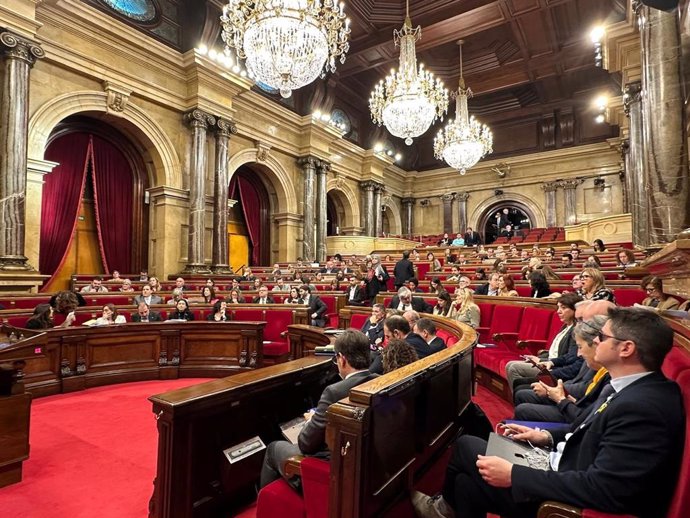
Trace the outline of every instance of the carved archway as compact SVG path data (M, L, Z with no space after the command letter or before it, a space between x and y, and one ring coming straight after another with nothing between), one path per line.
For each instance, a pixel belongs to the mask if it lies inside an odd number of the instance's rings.
M492 198L486 200L478 205L473 211L468 224L482 234L483 239L486 237L483 232L486 225L489 220L497 211L507 207L514 207L520 210L529 218L531 227L541 227L545 226L545 216L541 208L534 203L531 199L523 195L515 193L506 193L506 195L500 199Z
M174 145L160 126L149 114L132 102L121 103L116 110L108 106L108 92L84 91L65 94L54 98L42 105L30 119L28 133L28 158L41 161L54 128L63 120L72 115L79 114L99 113L106 122L116 128L132 141L146 161L153 164L148 172L150 185L155 186L165 185L181 188L182 184L181 165Z
M271 199L271 208L273 213L297 213L298 207L296 194L293 183L287 170L277 159L270 154L266 155L263 151L257 148L247 148L235 154L229 159L228 168L231 177L242 165L247 165L257 172L268 191Z
M340 234L343 234L343 228L351 228L358 225L360 216L357 196L347 184L336 179L330 179L327 184L327 192L329 197L332 201L338 215L343 217L337 222L340 229Z
M396 199L390 198L382 200L382 207L385 211L385 216L387 220L388 226L387 234L394 235L402 235L402 225L401 208ZM384 216L382 214L382 222Z

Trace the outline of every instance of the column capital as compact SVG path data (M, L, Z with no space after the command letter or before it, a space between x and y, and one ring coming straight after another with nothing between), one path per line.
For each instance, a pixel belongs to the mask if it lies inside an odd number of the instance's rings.
M450 204L455 199L455 195L450 193L447 193L440 196L441 200L445 203L443 204Z
M313 156L308 156L304 157L301 157L296 160L298 164L303 170L310 169L314 170L320 163L319 159Z
M374 183L375 187L374 185L375 191L379 194L383 194L386 190L385 185L381 183L375 182Z
M416 198L410 197L404 197L406 198L401 198L401 204L404 205L408 205L412 206L416 204Z
M369 180L365 181L360 182L360 188L366 191L372 191L372 192L376 189L379 184L373 181Z
M624 110L627 117L630 113L630 108L631 104L641 102L642 96L642 85L641 81L637 81L626 84L623 90L624 94L623 98Z
M0 33L0 55L7 58L25 61L29 66L33 66L36 60L45 57L45 52L38 42L22 37L12 32L3 29Z
M185 114L183 118L186 123L193 128L197 128L208 129L209 126L214 126L216 123L216 118L210 114L201 110L197 108L190 111Z
M318 174L328 174L331 170L331 164L328 162L323 160L319 160L316 166L317 175Z
M541 186L542 190L546 192L553 192L557 190L560 185L560 181L552 181L550 182L544 182Z
M466 191L459 193L456 194L456 199L460 201L467 201L470 196L470 193Z
M217 137L224 138L230 138L232 134L237 134L237 128L235 124L232 120L225 119L217 116L215 123L213 127L215 133Z
M572 190L576 189L578 185L579 185L584 182L582 181L584 180L576 178L574 179L562 180L558 182L559 186L566 190Z

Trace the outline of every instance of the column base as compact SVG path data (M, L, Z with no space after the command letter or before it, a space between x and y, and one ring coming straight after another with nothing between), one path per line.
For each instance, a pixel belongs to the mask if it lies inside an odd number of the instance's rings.
M28 263L28 257L21 255L7 255L5 256L0 256L0 271L22 271L33 272L37 271Z
M189 274L209 274L212 272L206 264L187 264L182 272L180 272L180 275Z
M35 293L51 276L41 274L33 270L5 270L0 267L0 292L31 292Z
M212 265L211 267L211 271L213 274L222 275L232 275L235 273L231 267L229 265L225 264L218 264L216 265Z

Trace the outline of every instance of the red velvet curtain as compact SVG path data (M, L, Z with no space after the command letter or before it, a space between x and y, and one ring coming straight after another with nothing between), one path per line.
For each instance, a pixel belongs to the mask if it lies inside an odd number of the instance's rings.
M39 268L41 273L51 275L58 271L65 259L66 253L74 237L91 149L90 136L85 133L73 133L57 139L48 146L45 155L46 160L60 163L51 173L45 176L42 203Z
M122 153L114 146L105 140L97 136L93 136L92 173L94 185L94 201L100 249L105 272L109 274L113 270L124 272L132 271L131 265L132 247L133 178L130 164Z
M230 198L234 197L236 190L239 190L240 198L250 240L252 245L251 264L256 265L260 264L261 252L261 199L255 188L250 181L241 175L235 174L232 179L230 184L229 193Z

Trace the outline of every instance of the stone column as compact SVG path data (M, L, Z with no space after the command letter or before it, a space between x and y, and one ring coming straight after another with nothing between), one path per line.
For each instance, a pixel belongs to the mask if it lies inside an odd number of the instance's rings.
M228 200L229 178L228 161L230 136L237 133L236 126L230 121L218 118L215 127L215 171L213 229L212 258L211 271L217 274L228 274L233 272L228 263L228 234L227 230L228 214Z
M382 236L383 228L382 203L382 195L385 190L385 186L376 182L374 192L374 206L375 226L373 236L378 237Z
M363 192L363 206L362 210L363 218L362 222L364 230L364 235L369 236L375 236L376 229L376 225L374 207L374 191L377 184L371 181L360 182L360 187Z
M44 51L37 42L29 40L4 30L0 35L0 53L4 59L0 111L0 200L0 270L19 271L34 271L33 267L28 264L25 254L25 212L27 165L27 145L29 94L29 78L30 70L36 60L44 56Z
M406 237L411 239L413 234L413 208L416 202L415 198L409 197L401 198L401 202L403 209L402 234Z
M440 197L443 203L443 232L449 234L453 232L452 223L453 209L452 207L455 196L452 194L444 194Z
M672 242L678 233L689 226L689 199L686 129L684 119L685 110L683 94L681 68L681 44L677 9L667 12L643 6L637 11L641 16L640 30L642 55L642 65L644 161L646 165L644 186L647 194L649 221L649 244L659 244Z
M459 232L463 234L466 230L468 225L467 216L467 201L470 196L470 192L457 193L456 198L458 202L458 216Z
M565 180L558 183L564 189L565 203L565 225L572 225L577 223L576 196L576 190L578 185L582 183L582 180L578 179L573 179L569 180Z
M628 207L632 215L632 228L633 242L641 246L650 245L649 227L648 197L645 184L647 176L646 170L644 129L642 103L642 88L641 81L626 84L624 91L624 108L629 121L629 150L626 156L625 184L627 193Z
M551 182L544 182L541 186L545 193L546 222L546 226L550 228L557 226L556 217L556 193L558 186L558 182L553 181Z
M199 109L195 109L184 115L184 120L192 129L192 143L189 178L189 228L188 261L183 273L211 273L204 261L205 239L205 199L207 159L207 129L216 123L215 117Z
M629 139L625 139L620 142L621 168L619 175L620 181L622 182L623 198L623 211L627 213L631 212L630 194L631 192L629 185L630 179L627 177L629 176L628 169L629 165L628 160L630 148L630 144Z
M327 253L326 239L327 235L327 175L332 165L324 161L319 161L316 168L316 260L323 263L326 259Z
M303 224L303 247L302 256L305 261L313 261L316 257L316 228L315 213L316 191L315 181L316 169L319 162L315 157L306 157L300 158L298 162L302 169L304 176Z

